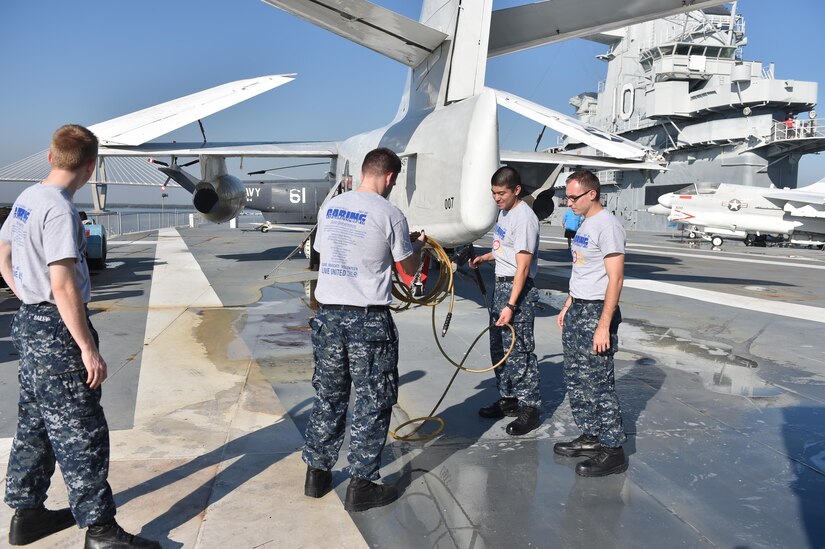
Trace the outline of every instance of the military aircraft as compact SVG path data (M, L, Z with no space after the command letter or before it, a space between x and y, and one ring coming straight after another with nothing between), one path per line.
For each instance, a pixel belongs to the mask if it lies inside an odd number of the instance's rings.
M601 32L646 20L724 3L719 0L637 0L618 3L611 0L547 0L493 11L492 0L423 0L419 23L365 0L265 0L266 2L411 67L396 117L386 126L337 142L265 143L150 143L154 138L293 80L295 75L273 75L229 83L92 126L101 143L98 172L92 186L94 203L105 206L107 164L117 157L159 156L171 159L159 170L193 194L193 206L212 222L224 222L236 217L247 202L247 189L241 181L227 172L226 158L267 157L327 158L339 190L358 173L366 151L384 145L400 153L404 166L389 199L405 213L412 227L423 227L447 248L470 243L489 231L498 213L489 193L489 176L503 163L520 170L527 196L536 210L547 216L553 209L553 186L563 167L662 169L661 160L639 145L512 94L485 86L487 59L559 41ZM595 148L601 156L592 157L544 152L501 151L499 147L497 107L508 109ZM182 168L197 161L201 167L198 178ZM179 159L195 158L180 165Z
M667 193L658 198L659 205L649 209L651 213L668 215L668 220L688 225L692 233L708 237L714 246L721 246L726 238L743 240L750 245L763 245L767 236L784 237L790 244L825 246L825 182L819 182L808 186L795 189L781 189L717 183L693 184L673 193Z
M264 180L247 180L243 181L246 191L246 208L260 211L266 223L259 228L263 232L267 232L271 224L281 223L314 225L317 221L317 213L335 182L331 177L324 179L280 181Z

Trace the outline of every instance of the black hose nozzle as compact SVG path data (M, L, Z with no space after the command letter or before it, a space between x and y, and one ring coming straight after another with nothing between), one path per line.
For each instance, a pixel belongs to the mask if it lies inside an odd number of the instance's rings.
M443 338L446 334L448 330L450 323L452 315L451 311L446 316L442 330L442 336Z

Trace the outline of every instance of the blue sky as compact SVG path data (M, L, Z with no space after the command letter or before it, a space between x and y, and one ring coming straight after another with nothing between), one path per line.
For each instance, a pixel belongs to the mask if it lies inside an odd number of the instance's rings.
M89 125L232 80L277 73L299 73L296 81L204 120L209 140L336 140L386 124L395 113L406 75L404 66L256 0L205 2L194 0L145 0L137 3L100 0L2 0L0 8L0 166L47 148L51 133L61 124L73 122ZM820 22L825 20L825 4L820 0L742 0L738 8L745 16L750 44L745 49L745 59L776 63L776 77L819 82L819 103L823 103L825 78ZM566 113L573 113L567 99L583 91L593 91L604 76L604 63L595 59L606 47L580 39L489 60L486 83ZM502 115L500 128L502 148L532 150L540 125L516 117ZM800 165L800 186L825 177L825 154L804 158ZM378 3L417 20L420 3L413 0L383 0ZM196 124L166 137L181 140L200 140ZM110 190L110 200L131 199L132 194L119 187ZM143 190L144 203L160 199L157 190ZM494 8L523 3L527 0L495 0ZM9 201L10 190L0 189L0 202Z

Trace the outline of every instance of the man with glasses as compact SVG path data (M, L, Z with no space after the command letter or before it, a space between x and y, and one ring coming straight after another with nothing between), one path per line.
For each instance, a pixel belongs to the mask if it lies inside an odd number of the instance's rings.
M623 284L624 271L625 231L615 216L604 209L600 202L600 182L592 172L584 170L572 173L566 180L566 196L569 207L584 219L573 240L572 249L573 267L569 286L570 292L557 320L562 332L564 355L564 375L573 417L583 434L574 440L555 444L554 453L570 457L580 456L589 458L577 464L576 474L588 477L603 476L624 472L628 467L622 445L626 441L619 402L615 391L613 356L618 344L617 331L621 318L618 303Z
M495 172L491 181L492 195L500 211L494 232L493 251L470 260L470 266L475 269L483 262L494 261L496 279L491 316L495 326L489 329L491 356L494 363L500 361L511 344L511 332L504 324L513 324L516 341L511 353L504 364L494 370L500 395L497 401L479 410L480 417L496 419L508 416L517 418L505 427L508 434L518 436L528 433L540 425L540 408L539 372L535 348L534 329L535 307L538 300L538 291L532 282L537 272L537 255L539 240L539 222L534 212L519 196L522 190L520 175L512 167L502 167Z

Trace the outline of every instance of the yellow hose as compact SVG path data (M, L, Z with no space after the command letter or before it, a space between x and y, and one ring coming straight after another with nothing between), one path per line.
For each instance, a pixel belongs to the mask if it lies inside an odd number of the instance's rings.
M512 351L515 343L515 333L511 324L504 324L511 332L511 344L501 360L487 368L481 369L470 369L463 366L479 339L493 327L488 326L480 332L464 354L464 358L459 362L455 362L444 350L437 335L435 312L436 306L450 296L450 302L448 314L442 333L443 338L451 319L455 298L454 280L451 260L442 246L436 240L425 236L426 247L424 251L434 256L439 266L438 280L427 294L419 298L414 297L412 288L403 283L396 271L392 291L394 297L400 301L402 305L392 308L397 311L402 311L413 305L427 306L432 308L431 322L434 339L441 354L456 370L438 401L427 416L411 419L397 426L396 430L390 430L389 434L397 440L408 442L425 441L438 436L445 428L444 420L434 415L450 388L457 374L462 370L473 373L483 373L491 371L503 364ZM427 421L434 421L440 424L434 432L425 435L415 436ZM396 432L407 426L418 422L422 423L407 435L400 435Z

